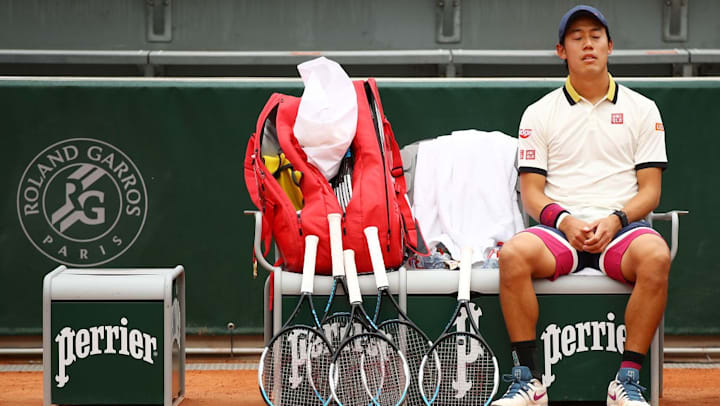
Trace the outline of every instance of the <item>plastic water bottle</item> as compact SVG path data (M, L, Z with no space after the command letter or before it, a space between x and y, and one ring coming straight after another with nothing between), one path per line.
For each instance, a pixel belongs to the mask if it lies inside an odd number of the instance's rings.
M427 256L414 255L409 258L408 262L411 267L418 269L443 269L448 267L447 265L450 258L448 254L442 253L436 250L434 250Z
M484 250L483 255L483 261L480 267L482 269L498 269L499 267L498 259L500 250L504 242L498 242L495 247L488 247Z

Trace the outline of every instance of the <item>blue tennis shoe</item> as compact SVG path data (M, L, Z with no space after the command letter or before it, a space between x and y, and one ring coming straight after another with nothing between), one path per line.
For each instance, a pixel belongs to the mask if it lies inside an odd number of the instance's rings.
M639 370L632 368L621 368L618 372L615 380L611 381L608 388L607 402L607 406L649 406L641 394L646 389L639 384Z
M537 379L533 377L529 368L522 366L517 366L512 368L512 375L503 375L503 380L511 383L503 397L491 403L491 406L544 406L548 405L548 397L546 387Z

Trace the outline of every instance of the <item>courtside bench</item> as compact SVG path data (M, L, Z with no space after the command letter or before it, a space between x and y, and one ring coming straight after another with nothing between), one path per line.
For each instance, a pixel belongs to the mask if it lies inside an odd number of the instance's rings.
M588 268L576 274L565 276L554 281L536 280L534 284L540 306L537 335L540 364L543 368L543 379L549 388L550 401L604 401L608 385L618 368L625 339L624 311L632 287L606 277L598 270ZM449 270L421 270L401 268L388 274L391 292L399 297L399 302L413 320L433 339L439 335L456 303L458 272ZM471 286L475 306L473 313L485 338L496 354L502 373L509 373L511 367L509 341L505 328L498 297L499 287L499 270L474 267ZM268 342L274 330L278 332L289 309L283 311L283 301L294 303L300 289L301 274L285 271L268 263L263 256L260 244L262 213L255 211L247 211L255 216L255 254L261 266L275 274L272 313L268 309L270 283L265 284L265 341ZM653 406L658 406L662 390L663 341L663 321L656 332L641 375L641 383L650 390L646 395ZM678 248L679 216L688 212L672 211L667 213L652 213L648 221L666 220L671 222L671 257L675 258ZM315 276L314 293L320 305L326 301L332 285L332 276ZM359 276L362 294L368 296L367 305L370 309L376 292L375 280L371 273ZM505 391L506 385L500 384L500 392Z

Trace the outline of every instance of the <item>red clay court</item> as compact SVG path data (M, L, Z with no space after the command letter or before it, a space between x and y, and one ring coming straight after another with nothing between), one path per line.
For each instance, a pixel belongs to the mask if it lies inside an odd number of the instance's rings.
M258 406L265 405L259 393L257 385L257 369L219 370L223 367L241 367L237 361L226 359L202 360L203 364L191 359L187 362L186 396L181 405L188 406L222 406L239 405ZM660 406L716 406L720 401L720 364L666 364L664 371L664 386ZM43 397L42 388L42 371L32 371L28 372L0 372L0 406L22 406L41 405ZM5 370L11 365L33 369L41 369L40 361L16 361L11 364L7 361L0 360L0 369ZM197 370L194 366L206 368L217 368ZM243 365L252 368L252 364ZM573 405L582 405L576 401Z

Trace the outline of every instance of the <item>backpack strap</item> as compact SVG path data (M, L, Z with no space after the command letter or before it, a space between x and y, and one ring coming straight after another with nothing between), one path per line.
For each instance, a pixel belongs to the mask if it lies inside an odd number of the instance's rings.
M407 196L407 186L405 180L401 153L389 122L386 117L383 110L376 82L373 78L369 78L368 81L374 95L375 100L381 113L382 124L385 137L386 147L390 149L391 154L390 173L394 180L395 198L397 202L402 216L405 239L405 245L413 251L421 255L428 255L429 253L418 224L413 216L411 208Z

